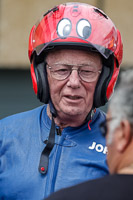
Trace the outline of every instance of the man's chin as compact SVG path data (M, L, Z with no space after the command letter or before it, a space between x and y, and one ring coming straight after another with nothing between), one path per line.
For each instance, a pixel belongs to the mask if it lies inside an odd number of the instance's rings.
M70 117L74 116L81 115L83 114L83 110L78 108L72 108L74 107L70 108L72 107L69 108L69 107L66 109L62 109L62 111L65 115L69 115Z

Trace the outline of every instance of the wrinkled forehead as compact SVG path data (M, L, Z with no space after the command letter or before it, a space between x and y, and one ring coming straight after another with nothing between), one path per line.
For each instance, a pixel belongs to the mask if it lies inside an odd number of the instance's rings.
M95 64L95 63L99 65L97 66L102 66L102 59L100 54L96 52L90 52L83 50L78 50L74 49L76 50L70 49L59 49L57 50L49 51L49 53L47 53L46 60L46 62L50 62L52 63L56 62L63 63L75 64L83 63L90 64L88 63L92 64L91 63Z

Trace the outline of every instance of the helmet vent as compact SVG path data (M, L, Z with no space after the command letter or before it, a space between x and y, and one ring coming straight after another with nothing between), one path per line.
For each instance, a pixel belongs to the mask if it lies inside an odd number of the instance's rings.
M73 12L78 12L78 10L77 9L73 9Z
M101 15L107 19L108 19L107 15L100 10L96 8L94 8L94 11L100 15L101 17Z
M78 5L74 5L76 6L73 6L73 12L78 12Z

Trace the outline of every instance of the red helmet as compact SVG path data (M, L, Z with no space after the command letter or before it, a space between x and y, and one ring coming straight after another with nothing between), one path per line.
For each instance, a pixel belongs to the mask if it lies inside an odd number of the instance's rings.
M52 50L54 48L76 48L82 49L88 51L96 51L100 53L103 59L103 68L96 87L94 98L94 107L98 107L104 105L109 99L113 91L119 72L123 54L123 47L119 30L115 26L109 17L102 11L95 7L87 4L81 3L68 3L64 4L61 4L57 6L50 10L42 16L41 20L35 25L33 27L30 34L29 43L29 57L31 64L31 74L33 83L33 87L35 92L40 100L45 103L48 103L50 98L49 92L49 88L46 71L45 64L45 57L48 51Z

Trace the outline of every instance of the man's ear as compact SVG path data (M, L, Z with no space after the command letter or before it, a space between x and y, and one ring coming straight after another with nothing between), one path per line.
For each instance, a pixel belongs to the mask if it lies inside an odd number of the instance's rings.
M115 134L117 134L116 138L117 136L117 150L121 153L123 153L128 146L131 140L131 126L128 120L122 120L120 124L120 126L118 132Z

